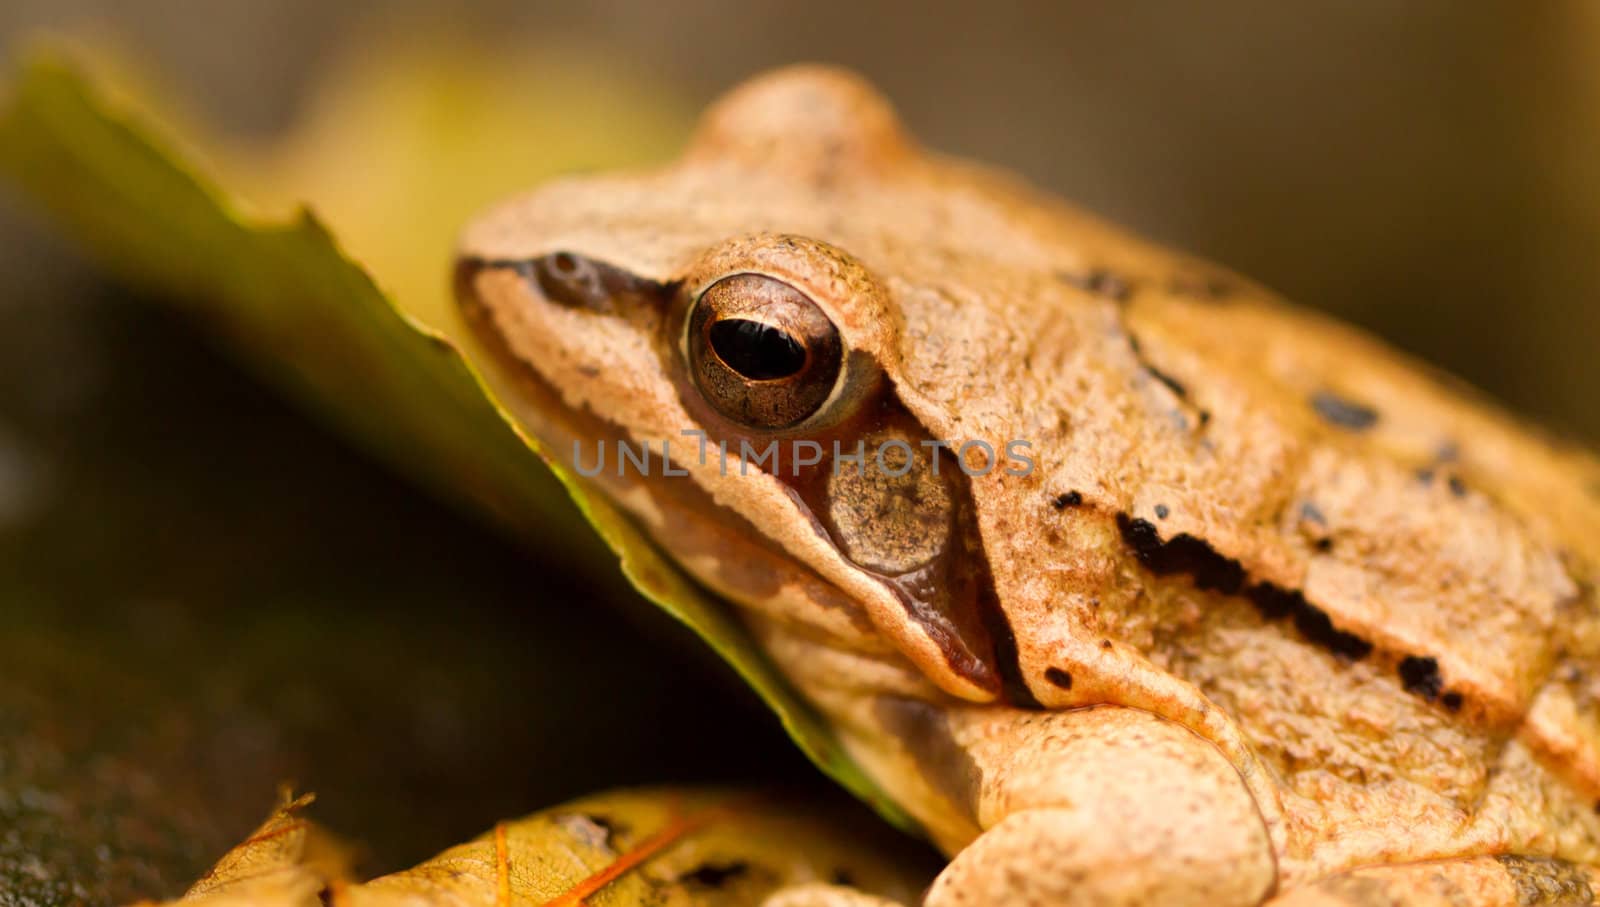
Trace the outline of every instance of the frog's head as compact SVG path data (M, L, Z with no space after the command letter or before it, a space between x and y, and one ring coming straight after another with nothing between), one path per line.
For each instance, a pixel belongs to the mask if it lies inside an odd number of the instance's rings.
M557 459L584 475L622 505L692 574L733 601L769 611L813 608L820 624L835 619L873 628L945 690L968 699L1031 698L996 654L1011 643L979 538L975 497L988 482L1026 481L1032 452L1000 433L1006 420L991 417L1026 327L981 310L994 297L961 289L1023 273L1017 259L1050 257L1026 230L1027 215L993 200L1006 187L998 178L927 157L905 137L889 107L859 79L839 71L804 66L748 82L709 110L684 158L661 171L561 180L489 211L463 234L457 280L463 310L506 373L518 373L523 414Z

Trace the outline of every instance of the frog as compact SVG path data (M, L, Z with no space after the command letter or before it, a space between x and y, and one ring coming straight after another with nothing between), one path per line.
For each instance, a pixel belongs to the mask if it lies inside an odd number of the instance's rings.
M842 68L799 64L753 77L709 106L679 159L648 170L564 176L493 206L461 232L454 292L478 362L513 385L516 416L584 487L615 505L674 563L723 602L866 774L913 818L949 860L922 896L926 905L1156 904L1259 905L1593 903L1600 849L1600 465L1582 446L1547 435L1455 378L1225 268L1133 235L998 169L923 149L869 82ZM873 896L824 881L774 895L773 904L877 904Z

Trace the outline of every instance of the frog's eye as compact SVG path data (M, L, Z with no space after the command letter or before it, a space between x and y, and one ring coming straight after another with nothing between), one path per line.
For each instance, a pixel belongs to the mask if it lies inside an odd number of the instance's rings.
M814 415L832 395L841 373L842 343L837 327L809 297L792 286L771 277L747 273L725 277L706 289L695 301L687 323L685 351L694 383L706 400L722 415L750 428L773 430L795 426Z

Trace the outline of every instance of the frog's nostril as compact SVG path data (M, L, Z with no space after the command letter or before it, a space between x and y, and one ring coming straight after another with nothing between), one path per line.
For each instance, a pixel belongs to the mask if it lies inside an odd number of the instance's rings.
M657 302L666 294L664 288L657 282L644 279L614 266L567 251L559 251L531 260L527 271L547 300L566 307L583 309L604 314L616 314L620 308L640 301Z
M564 276L571 276L576 274L580 266L577 257L567 252L558 252L549 256L550 266L554 273Z
M556 252L533 261L533 275L544 296L552 302L575 308L584 308L609 314L614 311L610 293L599 267L595 263L567 252Z

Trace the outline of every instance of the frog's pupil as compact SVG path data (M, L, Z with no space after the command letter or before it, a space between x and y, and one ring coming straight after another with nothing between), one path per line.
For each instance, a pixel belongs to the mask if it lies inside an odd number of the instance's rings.
M728 318L716 322L709 327L709 340L714 351L728 367L750 380L771 380L793 376L805 366L806 350L787 332L767 324L746 319Z

